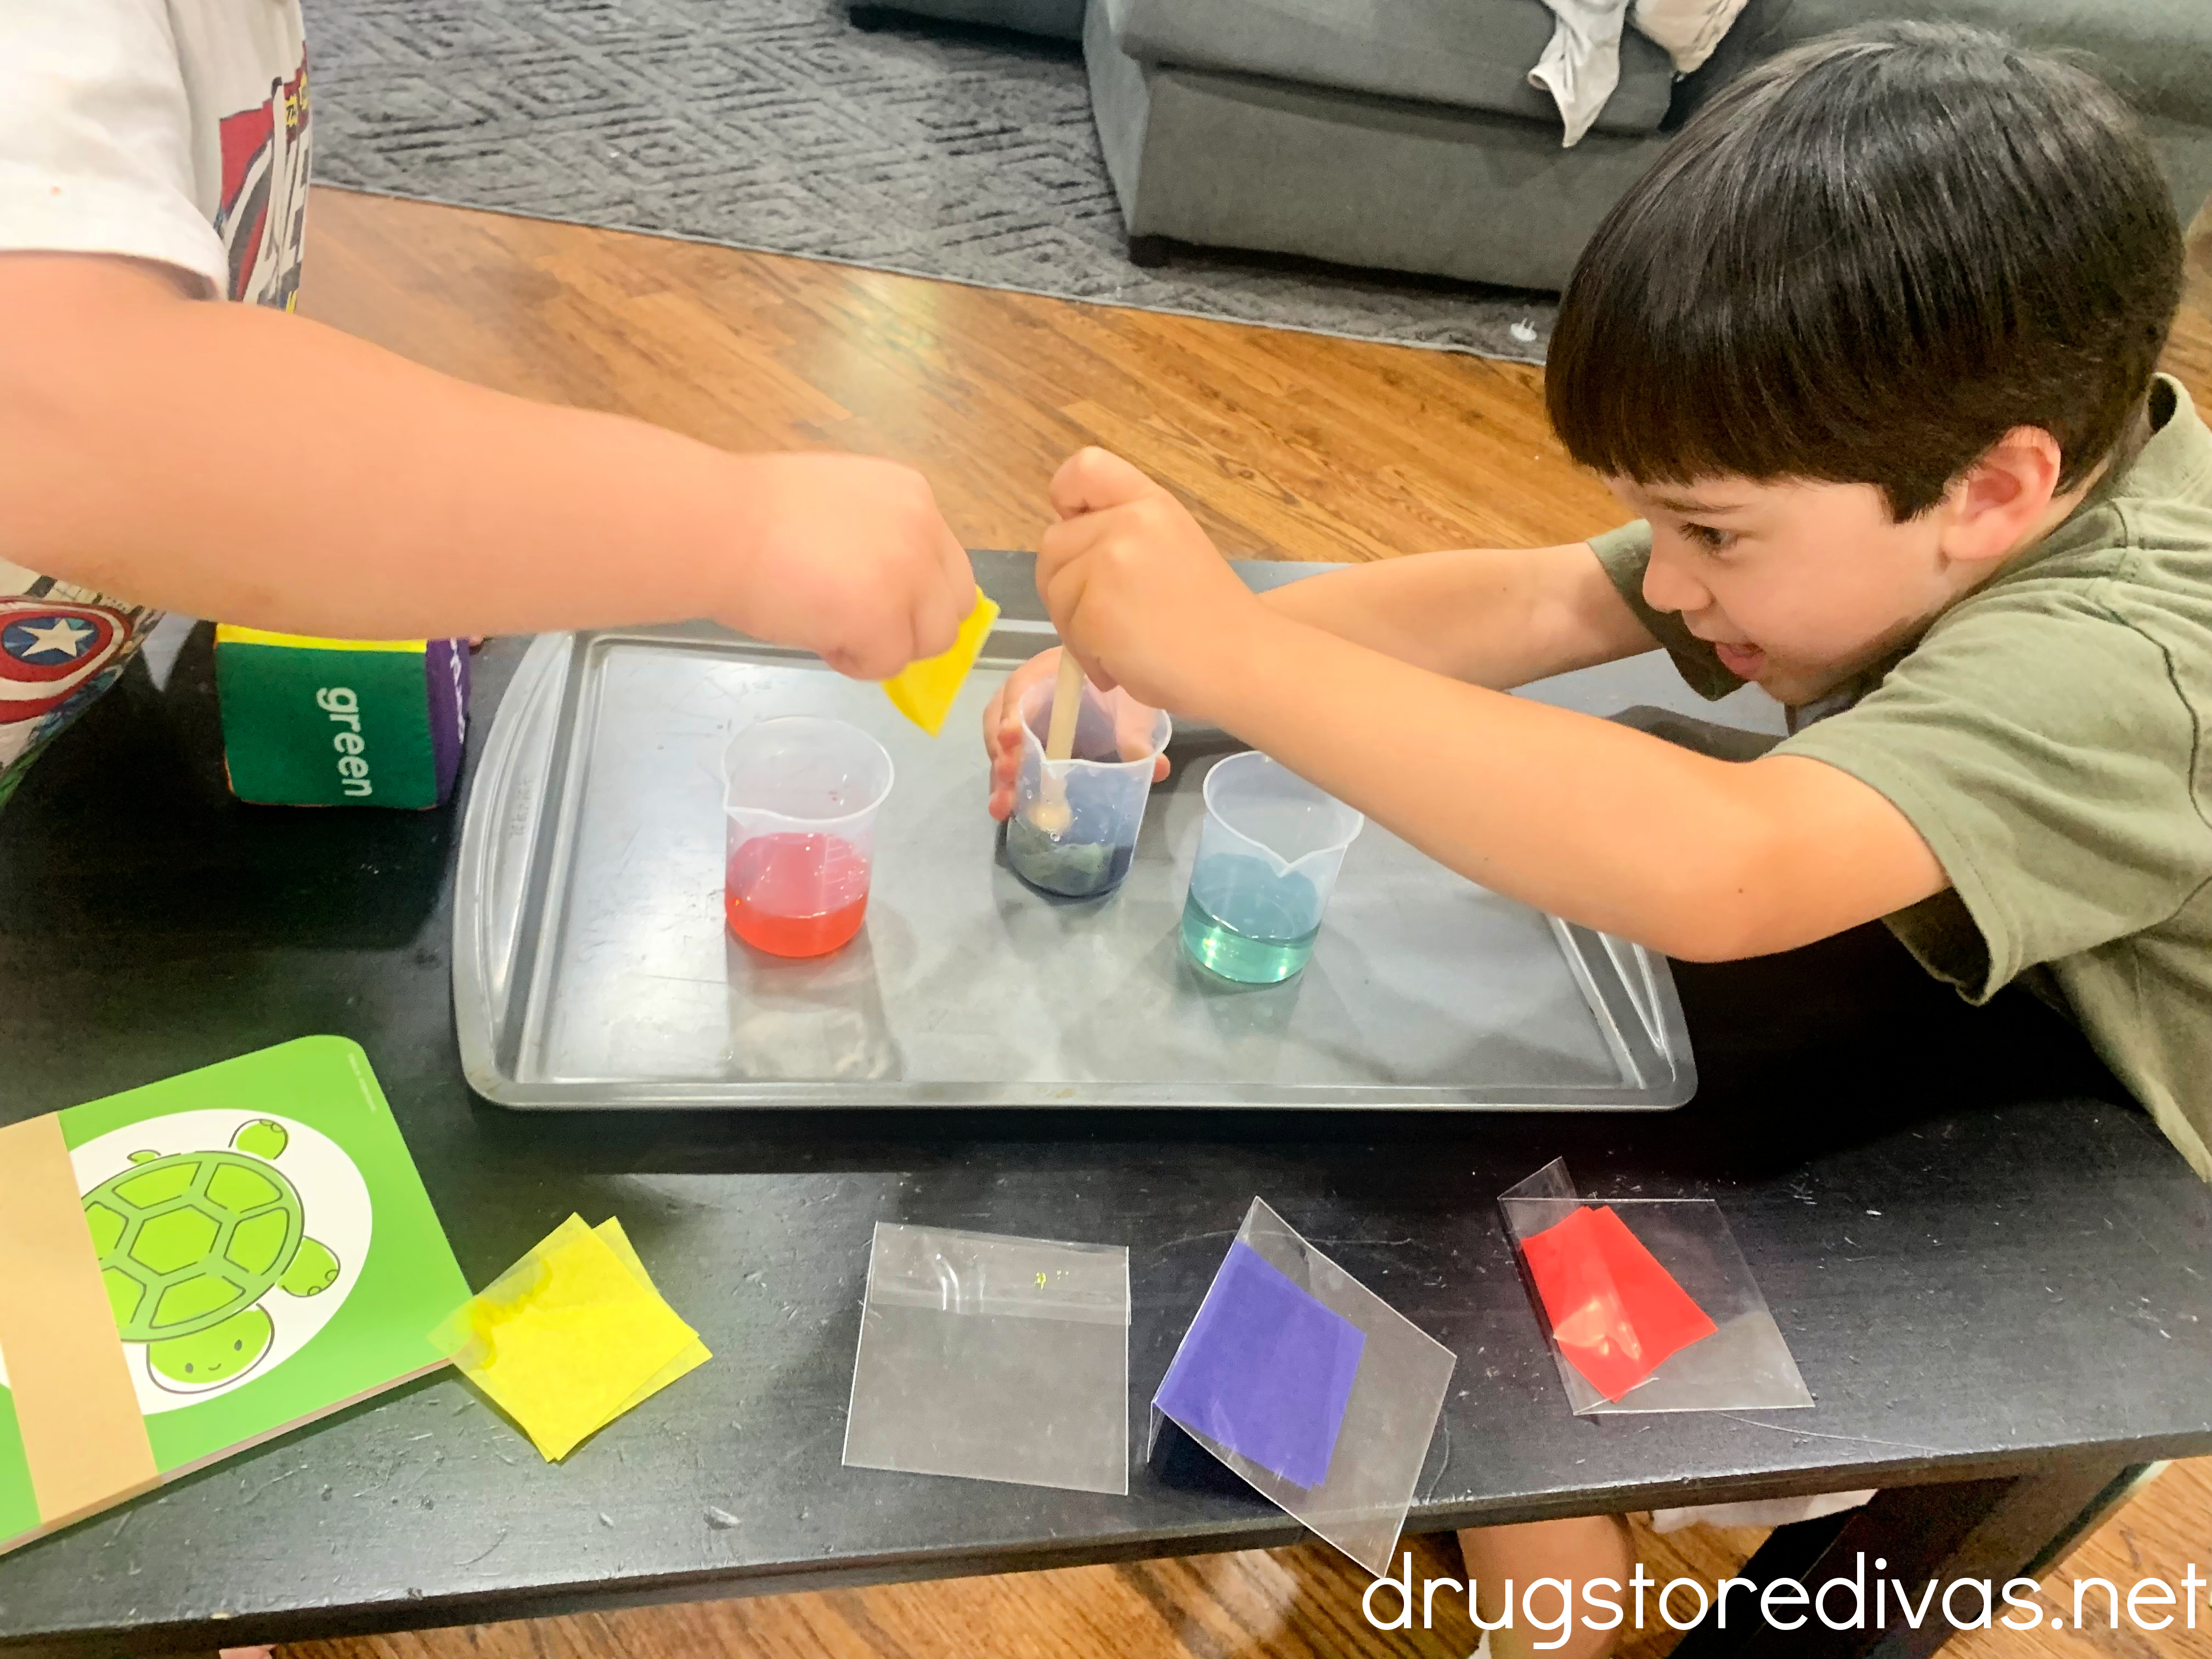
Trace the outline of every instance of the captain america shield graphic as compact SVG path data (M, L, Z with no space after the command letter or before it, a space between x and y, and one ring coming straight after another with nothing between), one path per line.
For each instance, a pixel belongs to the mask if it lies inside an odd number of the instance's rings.
M129 637L121 616L103 607L58 603L46 599L0 599L0 726L35 719L60 706L109 664Z

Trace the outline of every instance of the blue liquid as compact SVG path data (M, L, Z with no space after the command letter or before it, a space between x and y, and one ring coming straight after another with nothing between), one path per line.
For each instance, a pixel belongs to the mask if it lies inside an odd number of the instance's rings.
M1125 879L1133 860L1134 843L1056 839L1041 831L1018 813L1006 823L1006 844L1009 864L1024 880L1043 891L1064 896L1089 897L1111 891Z
M1270 984L1290 979L1307 964L1320 927L1322 900L1313 884L1296 873L1279 877L1262 860L1235 855L1222 855L1203 860L1194 871L1180 928L1183 946L1194 963L1219 976L1243 984Z

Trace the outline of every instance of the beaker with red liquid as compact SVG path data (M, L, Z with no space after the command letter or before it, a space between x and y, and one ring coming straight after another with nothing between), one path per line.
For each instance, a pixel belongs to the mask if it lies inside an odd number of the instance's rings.
M875 817L894 781L891 760L880 744L845 721L791 715L756 722L734 737L724 757L726 848L725 909L729 928L742 941L769 954L800 958L829 954L850 941L863 923L869 894Z

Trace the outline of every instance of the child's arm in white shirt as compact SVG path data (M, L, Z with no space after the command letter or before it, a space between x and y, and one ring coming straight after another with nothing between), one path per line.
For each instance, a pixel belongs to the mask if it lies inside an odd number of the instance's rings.
M532 403L453 380L294 314L191 299L188 281L167 266L94 255L0 254L0 558L160 607L290 632L372 638L442 636L710 617L748 632L817 651L844 670L874 678L949 646L974 596L967 561L919 474L884 461L844 456L732 454L631 419Z

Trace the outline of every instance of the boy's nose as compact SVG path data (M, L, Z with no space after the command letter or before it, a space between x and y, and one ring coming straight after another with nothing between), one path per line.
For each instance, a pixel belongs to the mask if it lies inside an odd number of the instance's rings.
M1677 568L1656 551L1648 562L1642 584L1644 600L1655 610L1673 612L1695 612L1710 604L1711 594L1692 577Z

